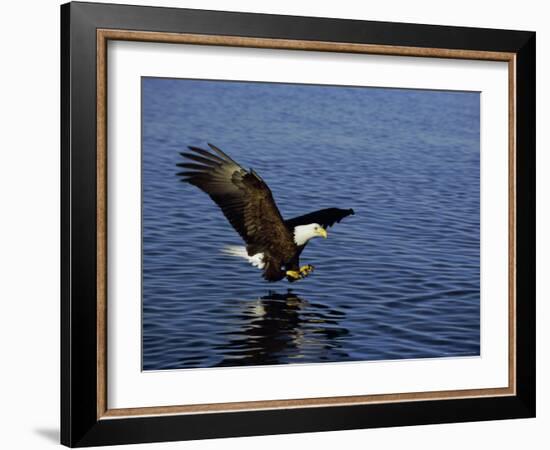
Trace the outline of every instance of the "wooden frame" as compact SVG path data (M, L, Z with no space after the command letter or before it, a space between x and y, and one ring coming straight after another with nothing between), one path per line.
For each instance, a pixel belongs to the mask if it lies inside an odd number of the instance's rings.
M62 370L62 444L76 446L341 429L535 416L534 315L534 113L534 33L525 32L291 17L176 9L72 3L62 6ZM108 40L122 40L411 56L508 61L509 74L509 386L505 388L246 402L125 409L109 409L107 404L106 329L106 202L106 94L106 56Z

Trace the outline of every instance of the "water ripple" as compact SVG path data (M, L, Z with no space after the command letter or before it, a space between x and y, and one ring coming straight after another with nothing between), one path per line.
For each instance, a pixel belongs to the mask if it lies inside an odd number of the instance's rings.
M148 370L203 367L479 355L479 95L465 93L211 82L145 78L143 84L142 170L143 192L143 369ZM246 167L252 166L269 184L284 216L289 217L327 206L352 207L357 213L329 230L329 239L313 241L303 253L303 262L317 266L314 274L289 289L285 281L274 285L263 282L257 270L220 252L224 245L240 245L239 238L210 199L194 187L179 182L175 176L178 153L187 145L204 145L206 140L215 143Z

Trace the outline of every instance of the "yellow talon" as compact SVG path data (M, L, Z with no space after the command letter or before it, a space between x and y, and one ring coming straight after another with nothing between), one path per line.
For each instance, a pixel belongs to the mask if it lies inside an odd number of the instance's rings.
M299 280L304 278L308 276L314 269L315 268L311 265L306 265L301 267L298 271L294 270L292 270L286 271L286 275L294 280Z
M300 279L301 277L300 273L296 271L290 270L288 271L286 271L286 275L291 277L292 278L296 279Z

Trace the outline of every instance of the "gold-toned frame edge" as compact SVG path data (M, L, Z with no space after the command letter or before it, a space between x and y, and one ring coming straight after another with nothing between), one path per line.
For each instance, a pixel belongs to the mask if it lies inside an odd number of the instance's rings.
M331 42L239 37L235 36L206 35L107 29L97 29L97 275L97 419L113 419L125 417L230 412L250 410L281 409L399 402L404 401L438 400L483 397L511 396L516 394L516 300L515 296L516 274L516 156L515 139L516 117L516 53L436 48L430 48ZM508 348L509 360L508 387L477 389L329 397L184 405L108 409L107 400L107 222L107 41L113 40L261 48L389 55L395 56L428 57L499 61L508 62L509 86L509 229L508 237L509 251L509 337Z

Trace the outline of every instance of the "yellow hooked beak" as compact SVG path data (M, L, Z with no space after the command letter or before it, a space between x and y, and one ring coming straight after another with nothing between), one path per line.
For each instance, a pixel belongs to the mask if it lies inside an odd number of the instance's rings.
M319 236L321 236L326 239L328 236L328 235L327 231L323 228L319 228L318 232Z

